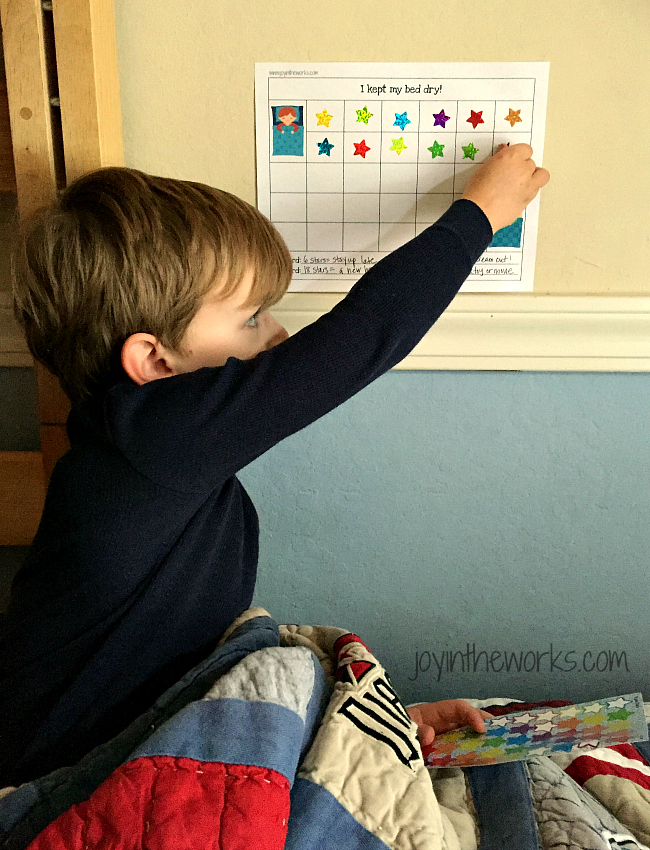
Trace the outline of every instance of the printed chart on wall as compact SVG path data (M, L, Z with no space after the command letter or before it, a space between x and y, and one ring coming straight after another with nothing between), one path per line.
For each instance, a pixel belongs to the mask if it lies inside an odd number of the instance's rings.
M502 143L524 142L532 145L536 164L542 163L548 80L548 63L329 63L321 64L256 64L256 103L258 206L283 234L295 263L291 291L346 292L367 269L434 223L463 192L471 173ZM538 198L515 222L494 234L493 242L475 264L462 292L532 291L537 234Z

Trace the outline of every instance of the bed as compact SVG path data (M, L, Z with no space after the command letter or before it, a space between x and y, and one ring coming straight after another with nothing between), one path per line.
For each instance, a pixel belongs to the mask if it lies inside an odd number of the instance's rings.
M650 752L647 743L591 751L588 756L543 757L486 767L426 769L417 740L416 731L381 664L359 637L337 628L280 626L262 609L251 609L234 623L212 655L188 673L121 734L79 762L19 788L0 791L0 849L81 850L88 848L226 849L349 850L529 850L647 848L650 841Z

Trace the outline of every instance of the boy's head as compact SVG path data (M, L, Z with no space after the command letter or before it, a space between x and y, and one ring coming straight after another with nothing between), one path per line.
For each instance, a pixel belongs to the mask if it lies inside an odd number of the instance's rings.
M282 107L278 112L278 117L281 123L288 127L290 125L297 120L297 115L296 110L292 107Z
M208 365L221 365L229 355L248 359L287 335L265 312L284 295L291 278L291 255L270 221L250 205L228 193L197 183L150 176L132 169L106 168L86 175L69 186L53 206L37 213L23 228L14 263L14 297L16 314L24 327L31 352L56 375L73 402L79 402L108 387L125 372L138 383ZM234 326L242 318L242 333Z

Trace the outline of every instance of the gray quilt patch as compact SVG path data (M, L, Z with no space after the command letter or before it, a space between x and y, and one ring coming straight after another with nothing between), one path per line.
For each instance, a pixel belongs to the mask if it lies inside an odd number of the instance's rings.
M611 845L607 835L629 834L628 830L595 799L583 789L557 765L548 758L538 757L526 761L537 823L542 845L545 850L611 850L612 846L624 847L625 845Z

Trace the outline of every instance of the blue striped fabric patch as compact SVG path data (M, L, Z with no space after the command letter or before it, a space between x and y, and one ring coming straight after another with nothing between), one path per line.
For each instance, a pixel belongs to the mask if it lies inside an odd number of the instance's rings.
M512 762L464 769L467 775L479 821L480 837L479 850L540 850L537 835L536 825L528 779L523 762Z
M227 698L212 700L203 700L190 704L170 721L162 726L140 747L134 751L128 760L157 755L191 758L198 761L251 765L268 768L280 773L293 782L305 733L305 726L301 718L294 712L281 705L265 702L252 702Z
M306 779L298 778L291 791L291 808L285 850L322 850L326 848L345 848L345 850L387 850L387 845L361 825L343 805L328 791L321 786Z

